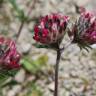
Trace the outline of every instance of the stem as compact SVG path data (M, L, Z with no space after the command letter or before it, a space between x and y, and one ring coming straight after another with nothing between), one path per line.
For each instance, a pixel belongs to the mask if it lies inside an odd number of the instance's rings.
M55 69L55 87L54 96L58 96L58 75L59 65L61 54L61 50L59 48L57 51L57 56Z
M16 40L17 42L19 38L23 28L25 23L24 19L23 21L22 21L17 34L17 38ZM35 4L37 1L35 0L34 1L31 5L30 7L29 5L29 10L27 15L28 17L31 13L33 8L34 8Z
M17 41L22 31L24 25L24 21L22 21L17 34Z

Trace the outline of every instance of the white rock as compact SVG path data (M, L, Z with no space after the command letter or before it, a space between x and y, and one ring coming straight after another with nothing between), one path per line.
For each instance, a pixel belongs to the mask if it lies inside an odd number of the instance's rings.
M48 87L50 90L54 91L54 82L53 82L49 84Z
M15 79L16 81L20 83L24 82L25 78L25 71L22 69L16 74Z
M31 48L31 44L29 43L22 42L19 47L19 48L22 53L28 53L29 52Z
M50 52L47 54L49 58L48 63L49 64L53 64L53 66L56 62L56 54L54 54Z
M78 93L84 91L85 86L82 85L82 86L78 88L74 87L73 86L72 91Z
M13 90L9 90L11 91L8 91L7 96L15 96L15 94Z
M13 86L13 90L15 94L16 94L20 92L22 88L21 85L15 85L17 86Z
M78 3L76 4L79 6L83 6L87 4L89 4L87 3L91 0L83 0L85 1L79 0L73 0Z
M90 46L93 48L96 49L96 44L94 44Z

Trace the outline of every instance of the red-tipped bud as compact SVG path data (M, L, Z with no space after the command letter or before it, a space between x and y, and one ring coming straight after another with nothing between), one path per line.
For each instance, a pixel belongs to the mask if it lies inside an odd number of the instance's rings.
M56 43L61 41L63 37L65 32L64 32L66 28L69 18L70 17L59 14L50 14L52 15L48 15L44 17L42 17L37 25L35 25L34 30L34 37L33 38L38 42L48 45Z
M79 18L73 26L72 30L69 32L71 33L70 36L73 36L73 42L76 43L77 43L82 46L94 44L96 43L96 19L95 15L91 14L93 13L87 12L86 11L82 13L81 14Z

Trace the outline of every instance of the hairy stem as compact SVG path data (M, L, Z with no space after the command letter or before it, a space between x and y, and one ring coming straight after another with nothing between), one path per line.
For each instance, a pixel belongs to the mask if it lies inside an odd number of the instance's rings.
M55 85L54 96L58 96L58 75L59 65L61 54L61 50L59 48L57 51L57 56L55 69Z

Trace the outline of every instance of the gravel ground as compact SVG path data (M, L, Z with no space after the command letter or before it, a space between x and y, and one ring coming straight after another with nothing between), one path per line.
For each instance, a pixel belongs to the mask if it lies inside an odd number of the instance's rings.
M80 51L78 47L75 45L71 45L68 49L67 48L63 54L62 53L62 58L60 63L59 72L59 96L96 96L96 62L95 58L96 54L96 49L95 51L96 45L93 50L89 52L89 53L83 50L84 51ZM17 44L18 50L22 53L29 53L29 55L33 58L31 59L36 59L38 56L46 54L49 58L48 61L48 65L49 67L44 69L43 71L45 75L44 76L41 74L40 78L39 78L34 82L38 85L38 89L40 89L43 93L43 95L41 96L53 96L54 84L54 68L56 56L56 53L52 50L42 49L38 49L31 45L35 42L32 39L32 34L28 31L33 28L34 22L33 20L33 22L26 24L25 24L21 34L18 40ZM75 19L74 17L78 16L77 10L75 5L79 6L83 6L87 9L95 12L96 6L96 0L36 0L36 2L30 15L30 18L39 18L39 17L49 13L57 12L61 12L70 16L73 20ZM30 89L24 87L28 81L29 82L36 79L34 78L37 78L33 75L28 75L27 77L27 74L24 69L21 69L15 77L15 80L21 83L14 86L11 88L7 87L3 89L3 95L1 96L36 96L34 95L23 95ZM0 26L4 26L0 28L1 32L6 31L4 30L9 30L10 34L6 33L8 37L12 37L14 40L14 37L13 37L17 32L17 28L19 28L20 24L20 22L19 21L14 19L10 9L10 3L9 5L8 3L3 5L2 10L0 10L0 13L5 14L6 14L6 17L2 16L1 14L0 19L1 20L5 19L7 20L8 18L8 24L4 23L7 22L4 20L4 21L0 23ZM27 0L17 0L18 6L20 5L20 6L23 10L24 8L26 15L28 10ZM67 43L66 39L63 43ZM32 1L34 4L34 0ZM45 76L47 73L47 77ZM38 96L40 95L35 95ZM51 74L50 72L51 70Z

